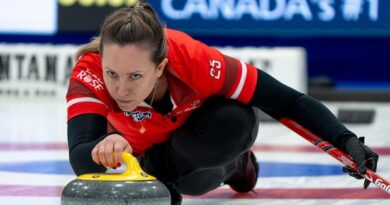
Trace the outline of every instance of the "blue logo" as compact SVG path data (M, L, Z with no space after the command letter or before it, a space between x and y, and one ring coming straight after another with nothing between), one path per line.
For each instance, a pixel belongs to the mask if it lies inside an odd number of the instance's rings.
M127 116L132 116L134 120L134 121L139 122L145 119L146 118L151 119L152 117L152 116L151 112L143 112L137 111L135 112L125 112L123 113Z

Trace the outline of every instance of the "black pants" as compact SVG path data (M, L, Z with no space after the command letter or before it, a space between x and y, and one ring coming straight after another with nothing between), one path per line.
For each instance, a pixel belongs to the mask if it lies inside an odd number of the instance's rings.
M257 109L243 104L236 101L220 97L211 97L198 109L193 113L182 127L173 133L172 137L169 141L155 145L146 151L140 160L140 164L145 171L162 181L171 184L179 192L183 194L194 195L200 195L208 192L218 187L237 171L236 162L241 154L247 151L254 142L256 138L259 124L258 118Z

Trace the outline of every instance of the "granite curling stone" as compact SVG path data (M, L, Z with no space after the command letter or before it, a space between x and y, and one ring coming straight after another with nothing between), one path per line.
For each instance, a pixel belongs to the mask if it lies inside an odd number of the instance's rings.
M142 205L170 205L171 203L169 191L164 184L159 181L154 177L147 174L142 170L137 161L130 153L122 153L122 159L127 167L125 172L118 174L106 174L99 173L85 174L78 177L66 185L62 193L61 200L61 205Z

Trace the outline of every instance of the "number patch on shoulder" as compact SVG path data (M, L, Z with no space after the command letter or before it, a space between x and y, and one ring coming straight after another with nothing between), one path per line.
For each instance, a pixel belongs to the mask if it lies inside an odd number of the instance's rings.
M221 62L217 60L210 60L210 76L218 80L220 79L221 75Z

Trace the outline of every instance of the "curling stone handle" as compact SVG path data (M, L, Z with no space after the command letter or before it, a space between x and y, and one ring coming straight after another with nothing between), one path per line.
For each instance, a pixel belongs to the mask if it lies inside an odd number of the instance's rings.
M139 175L144 176L150 178L156 179L156 178L149 175L144 172L140 166L137 160L134 156L129 153L125 152L123 152L122 155L122 159L123 161L126 165L126 170L122 173L119 175L128 176L134 176Z
M122 173L117 174L95 173L84 174L80 176L77 177L78 180L82 180L103 181L149 181L156 180L156 178L144 172L140 166L136 158L129 153L123 152L122 155L122 160L126 165L126 170Z

